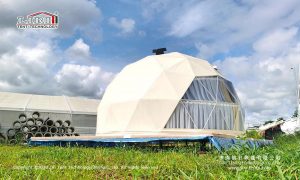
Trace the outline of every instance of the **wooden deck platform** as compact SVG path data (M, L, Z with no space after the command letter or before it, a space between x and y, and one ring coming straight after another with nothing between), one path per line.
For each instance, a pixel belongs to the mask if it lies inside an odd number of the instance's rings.
M51 137L33 137L30 139L34 141L37 140L74 140L72 139L81 140L106 139L125 138L190 138L202 136L210 136L219 137L230 138L234 138L242 134L243 132L244 131L214 130L207 130L193 129L189 130L183 129L164 129L164 130L156 132L114 132L99 134L94 135L96 136L73 136Z

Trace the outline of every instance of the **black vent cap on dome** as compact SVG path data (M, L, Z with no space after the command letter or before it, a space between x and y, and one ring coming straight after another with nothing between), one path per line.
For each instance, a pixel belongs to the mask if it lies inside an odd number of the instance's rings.
M159 48L157 49L153 49L152 53L155 53L157 55L164 54L165 50L166 51L168 50L165 48Z

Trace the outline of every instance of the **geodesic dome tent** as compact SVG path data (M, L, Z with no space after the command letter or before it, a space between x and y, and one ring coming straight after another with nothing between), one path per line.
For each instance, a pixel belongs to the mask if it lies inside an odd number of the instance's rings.
M242 131L244 124L244 117L240 102L231 82L226 79L206 61L175 52L167 54L148 56L140 60L125 67L115 78L107 88L103 97L98 107L97 122L97 134L117 132L158 132L167 129L214 129L223 130Z

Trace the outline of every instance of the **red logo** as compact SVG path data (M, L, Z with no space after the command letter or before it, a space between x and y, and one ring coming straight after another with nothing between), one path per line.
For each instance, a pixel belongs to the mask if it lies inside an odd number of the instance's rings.
M36 12L26 16L27 17L22 16L18 16L17 19L17 25L16 23L17 28L22 29L30 28L47 29L57 29L58 27L59 17L57 12L53 13L51 13L44 11L39 11L41 12Z

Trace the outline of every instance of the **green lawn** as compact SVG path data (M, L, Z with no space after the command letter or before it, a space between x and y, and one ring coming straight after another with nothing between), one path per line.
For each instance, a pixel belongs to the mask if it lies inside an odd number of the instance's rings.
M129 177L129 179L138 178L154 178L163 179L167 178L178 179L231 179L234 177L240 177L240 179L297 179L300 175L300 135L295 136L288 136L277 138L274 146L257 149L250 149L244 148L240 150L236 149L232 149L221 154L215 151L205 154L199 154L196 148L191 147L187 147L165 150L161 150L129 148L91 148L69 147L35 147L4 145L0 145L0 177L4 179L14 179L18 178L27 179L89 179L120 178Z

